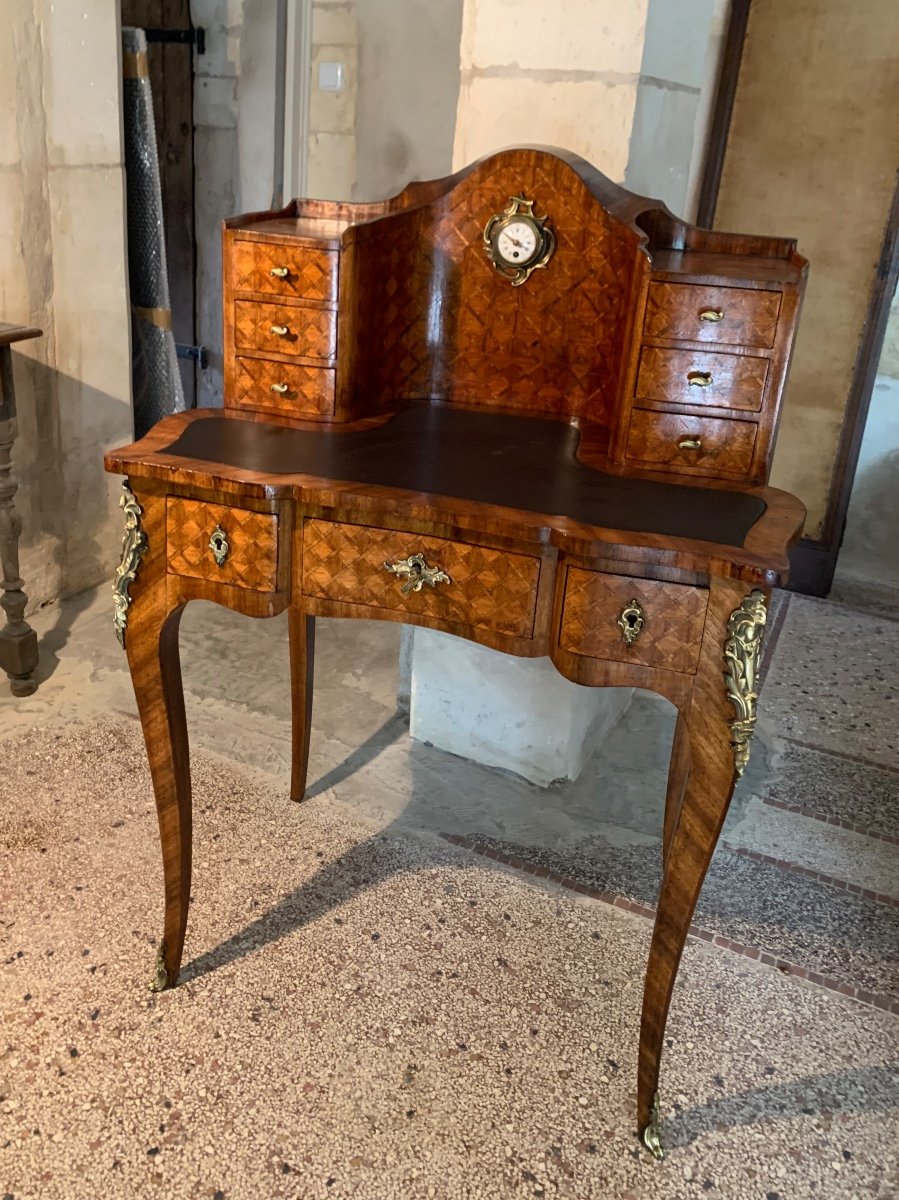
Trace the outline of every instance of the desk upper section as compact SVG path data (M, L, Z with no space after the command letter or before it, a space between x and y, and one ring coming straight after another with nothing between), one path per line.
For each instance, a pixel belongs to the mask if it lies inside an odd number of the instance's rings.
M411 185L398 196L377 205L295 201L282 212L249 215L225 223L225 407L284 417L345 421L389 411L402 401L429 399L567 418L605 431L610 458L616 465L748 482L765 481L806 265L790 240L715 233L688 226L655 202L623 191L577 157L543 150L509 150L492 156L445 180ZM551 229L555 245L546 265L517 287L496 270L485 250L484 230L515 196L526 198Z

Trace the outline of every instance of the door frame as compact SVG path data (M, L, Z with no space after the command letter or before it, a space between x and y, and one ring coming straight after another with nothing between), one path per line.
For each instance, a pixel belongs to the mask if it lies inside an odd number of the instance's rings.
M859 455L892 300L899 275L899 171L886 223L882 246L849 389L828 494L821 539L802 537L790 553L791 567L789 590L825 597L830 591L842 542ZM733 0L724 40L699 193L697 223L710 229L713 225L752 0Z

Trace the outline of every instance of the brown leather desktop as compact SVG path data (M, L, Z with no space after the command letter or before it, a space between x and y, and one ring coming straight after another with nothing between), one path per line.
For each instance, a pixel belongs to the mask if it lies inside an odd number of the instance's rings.
M165 922L154 987L177 981L188 913L191 867L190 775L177 643L180 614L189 599L207 598L254 617L288 611L294 731L292 797L301 801L306 787L315 616L387 619L438 628L518 656L549 656L561 674L582 685L644 687L667 697L678 709L663 832L664 872L646 979L639 1056L638 1125L647 1147L660 1155L656 1096L668 1004L696 900L737 779L746 763L756 714L758 661L770 589L786 580L788 547L801 530L805 510L795 498L765 486L806 266L791 240L715 233L690 227L653 201L626 193L574 156L543 150L511 150L489 157L446 180L412 185L392 200L368 206L296 200L284 211L237 218L225 224L225 408L166 417L140 442L106 456L107 469L124 475L125 541L115 587L116 627L128 653L154 781L165 868Z

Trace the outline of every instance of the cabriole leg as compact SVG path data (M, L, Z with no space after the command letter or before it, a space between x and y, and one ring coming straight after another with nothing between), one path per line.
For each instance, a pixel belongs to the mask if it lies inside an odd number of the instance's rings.
M663 875L645 982L638 1069L638 1126L645 1145L657 1158L663 1155L658 1126L658 1082L666 1022L676 974L697 901L729 804L755 714L755 673L764 614L764 598L757 592L748 597L746 585L727 580L713 580L701 658L689 706L679 719L674 743L665 828L665 853ZM732 696L733 688L727 677L734 678L734 631L741 615L755 622L751 636L736 656L749 659L736 673L743 673L743 713ZM676 794L688 769L682 802L676 806Z

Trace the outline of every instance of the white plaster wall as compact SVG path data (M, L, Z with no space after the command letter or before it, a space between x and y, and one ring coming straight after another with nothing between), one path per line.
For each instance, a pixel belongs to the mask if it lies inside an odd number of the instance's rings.
M667 0L649 0L644 45L624 184L631 190L663 200L674 213L692 220L695 212L722 43L729 13L729 0L680 0L676 5Z
M893 300L856 470L839 561L839 573L899 587L899 437L899 288Z
M311 17L311 68L306 193L313 198L344 200L353 199L357 170L357 93L359 70L359 37L357 17L357 0L314 0ZM323 62L341 62L344 69L344 87L340 93L324 91L318 87L319 66Z
M13 348L20 435L13 452L20 486L15 502L22 517L21 563L30 610L110 578L120 550L119 480L103 473L103 451L131 439L130 330L127 298L123 155L120 111L121 65L117 6L105 0L84 0L76 5L42 0L4 0L0 52L0 244L0 319L42 327L44 337Z
M355 200L378 200L393 194L411 180L438 178L451 170L460 74L459 55L463 0L356 0L359 44L356 131L357 154Z
M198 406L221 406L223 398L223 357L221 223L224 218L270 206L274 189L275 136L276 6L271 0L191 0L192 23L205 28L206 54L194 56L195 181L197 336L210 358L208 367L198 373Z

